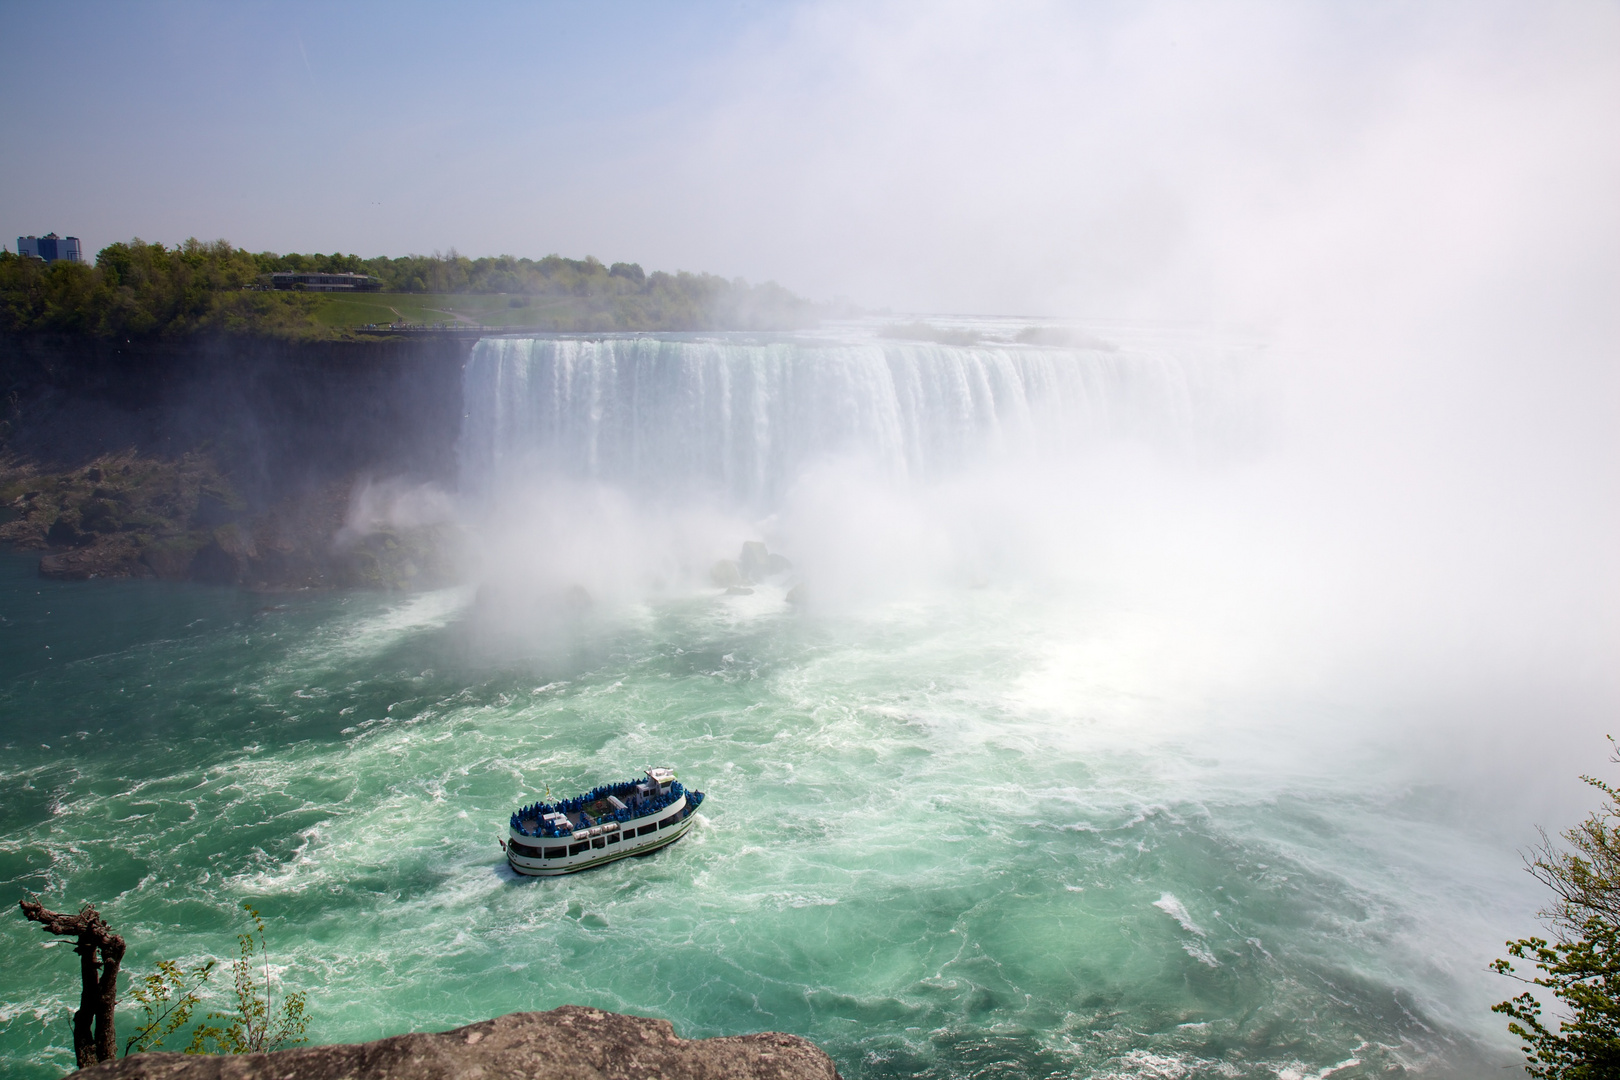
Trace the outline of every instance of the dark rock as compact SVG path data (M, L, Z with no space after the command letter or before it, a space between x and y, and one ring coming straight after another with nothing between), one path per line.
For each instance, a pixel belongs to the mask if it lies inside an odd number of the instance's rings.
M46 540L52 547L73 547L81 543L84 539L77 526L75 514L65 513L58 516L46 532Z
M199 494L195 509L191 518L192 528L212 529L234 520L238 515L228 500L214 493L205 491Z
M25 516L0 524L0 543L26 550L38 550L49 546L46 525L35 517Z
M396 1080L704 1080L839 1080L835 1064L825 1053L804 1038L778 1033L691 1040L678 1039L670 1022L620 1015L574 1005L543 1013L516 1013L439 1034L407 1034L358 1045L334 1045L268 1053L223 1056L148 1053L102 1063L73 1075L86 1080Z
M727 588L741 585L745 579L743 574L737 562L732 560L721 560L712 567L710 576L713 583L717 586Z
M110 533L117 532L120 526L116 507L104 498L96 498L84 505L81 511L81 529L88 533Z
M220 527L214 530L213 534L215 542L223 551L239 560L246 560L256 558L258 554L254 538L250 532L236 524L232 523Z
M229 335L142 342L67 335L0 335L0 382L9 399L0 408L0 545L45 554L42 574L65 577L162 577L264 588L437 586L454 577L457 536L442 525L338 544L354 485L371 476L399 477L409 483L453 480L462 410L461 371L473 341L469 339L297 342Z
M140 559L157 577L166 580L184 580L201 544L193 538L187 536L150 543L142 549Z
M785 601L790 604L797 605L803 605L806 601L806 597L804 584L802 582L795 585L788 590L785 596Z
M757 541L751 541L743 543L737 563L745 581L757 581L769 572L769 554L765 543Z
M263 336L205 335L131 341L77 335L0 333L0 387L7 389L12 413L0 427L0 443L8 454L48 471L69 470L86 485L104 481L122 466L101 458L128 452L171 460L204 448L217 461L243 502L230 508L252 517L283 497L353 473L399 474L422 480L448 480L455 476L462 411L461 374L474 340L421 335L388 340L292 342ZM210 529L224 522L204 520L197 527Z
M767 578L787 571L792 568L792 563L783 556L769 552L766 545L759 541L748 541L743 544L738 558L735 563L740 576L740 584L755 584Z
M132 538L121 536L99 538L96 543L64 552L47 555L40 560L38 570L41 577L59 580L87 580L101 578L152 577L155 573L141 560L141 548Z
M449 583L457 574L453 556L458 540L457 530L448 523L410 528L382 529L336 547L327 559L327 575L334 584L355 587L394 589L433 587ZM564 603L578 607L578 597L564 597ZM589 594L584 594L585 607L590 603Z
M199 549L191 560L186 576L191 580L207 584L234 584L240 579L244 567L241 559L227 550L216 540Z

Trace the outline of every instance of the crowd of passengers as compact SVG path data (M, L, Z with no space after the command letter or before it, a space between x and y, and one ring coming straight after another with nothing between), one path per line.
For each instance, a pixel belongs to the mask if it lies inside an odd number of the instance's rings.
M680 781L673 782L666 794L641 795L637 790L641 782L630 781L625 783L599 787L584 795L551 804L537 803L521 809L511 816L511 827L526 836L556 837L570 834L560 831L554 823L545 819L548 814L562 814L577 825L592 826L603 820L625 821L655 813L677 801L685 793ZM630 804L614 809L600 819L587 814L586 807L605 800L610 796ZM531 822L538 826L532 830L529 826Z

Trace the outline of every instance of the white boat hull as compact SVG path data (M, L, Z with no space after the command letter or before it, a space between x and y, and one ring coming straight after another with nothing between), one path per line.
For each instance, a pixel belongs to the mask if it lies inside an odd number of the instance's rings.
M520 835L514 831L507 842L507 862L516 873L527 876L557 876L602 866L626 857L646 855L666 847L682 837L691 827L693 819L684 795L674 803L647 817L628 821L615 831L592 837L564 837L544 838Z

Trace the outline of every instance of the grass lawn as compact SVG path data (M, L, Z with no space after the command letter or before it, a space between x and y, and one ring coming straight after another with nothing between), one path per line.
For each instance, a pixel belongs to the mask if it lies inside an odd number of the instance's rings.
M555 298L478 294L333 293L324 295L314 317L321 325L337 328L396 322L498 327L522 327L539 325L571 310L577 301L570 297Z

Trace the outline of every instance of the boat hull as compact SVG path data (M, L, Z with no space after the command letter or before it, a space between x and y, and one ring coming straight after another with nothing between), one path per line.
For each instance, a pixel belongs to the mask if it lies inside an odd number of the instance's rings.
M543 840L526 838L521 842L514 836L507 846L507 862L514 872L526 876L559 876L599 867L627 857L649 855L670 845L685 835L692 825L694 809L683 798L676 807L666 808L654 817L627 823L625 831L615 834L611 843L606 836L598 837L603 843L574 855L565 854L572 845L567 837ZM657 831L646 835L633 835L637 825L655 827ZM678 817L667 826L659 827L659 817ZM554 858L539 853L549 850L566 852ZM529 856L524 849L538 853Z

